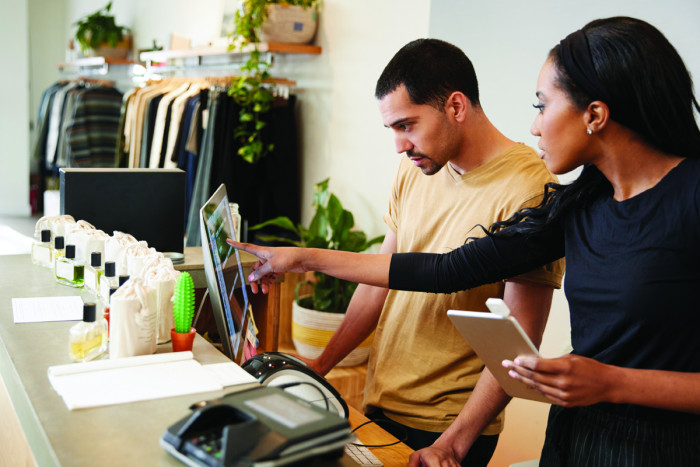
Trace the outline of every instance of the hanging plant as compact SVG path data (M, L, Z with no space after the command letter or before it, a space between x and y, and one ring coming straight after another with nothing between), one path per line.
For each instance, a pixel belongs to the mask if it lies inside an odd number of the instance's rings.
M261 59L261 54L257 45L259 41L258 34L267 16L266 7L271 4L285 4L300 6L306 8L317 8L321 0L243 0L241 7L235 12L234 29L231 35L233 43L229 46L229 50L243 50L252 44L253 48L247 61L241 68L241 76L234 81L229 89L229 94L241 108L238 124L234 130L234 135L241 143L238 153L243 159L250 163L254 163L275 149L274 145L263 140L261 131L266 127L265 115L271 108L274 97L269 89L263 85L265 81L270 79L269 69L270 63Z

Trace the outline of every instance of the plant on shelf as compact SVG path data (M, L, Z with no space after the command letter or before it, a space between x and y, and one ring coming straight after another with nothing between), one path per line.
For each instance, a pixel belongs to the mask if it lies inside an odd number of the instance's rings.
M352 213L344 209L338 197L328 191L329 178L315 185L313 203L315 213L309 226L296 225L287 217L278 217L251 227L251 230L274 226L293 233L298 239L292 239L271 235L257 236L261 241L278 241L301 247L330 249L354 252L361 252L383 241L384 236L379 236L368 240L365 232L353 230L354 218ZM335 313L344 313L358 284L342 280L315 271L315 282L301 282L297 287L295 295L300 306L314 310ZM313 290L311 295L300 300L298 296L299 286L311 283Z
M234 131L234 136L242 142L237 154L250 163L254 163L275 149L274 145L263 140L262 131L266 125L264 115L270 110L274 98L270 90L264 86L264 82L270 79L269 68L271 63L261 58L261 54L257 46L259 39L258 35L267 17L267 6L275 4L285 4L307 8L318 8L322 0L243 0L241 7L235 12L234 27L231 37L232 42L228 50L243 50L251 46L250 56L246 62L241 68L241 76L235 79L233 84L229 89L229 93L240 107L239 120L238 124Z
M128 28L116 24L114 16L110 14L112 3L111 0L105 7L80 19L74 24L77 28L75 36L81 47L83 53L96 49L106 42L112 47L116 47L118 43L124 39L124 35L128 32Z

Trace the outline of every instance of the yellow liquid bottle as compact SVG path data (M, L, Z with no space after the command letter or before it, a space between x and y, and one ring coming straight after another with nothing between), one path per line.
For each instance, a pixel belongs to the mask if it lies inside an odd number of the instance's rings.
M106 353L108 344L107 327L107 322L103 319L96 320L96 307L95 303L90 302L84 303L83 310L83 321L71 327L69 338L69 353L74 362L82 362L92 360Z

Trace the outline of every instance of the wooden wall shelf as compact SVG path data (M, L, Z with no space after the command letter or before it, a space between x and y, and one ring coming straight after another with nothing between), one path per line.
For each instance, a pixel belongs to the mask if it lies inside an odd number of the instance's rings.
M174 59L211 56L220 55L241 55L249 53L254 50L254 46L250 45L241 50L229 51L228 46L217 46L196 48L177 50L142 52L139 57L141 61L145 62L158 63ZM319 55L323 49L319 46L303 44L291 44L285 43L269 42L269 43L257 43L258 50L262 53L306 54Z

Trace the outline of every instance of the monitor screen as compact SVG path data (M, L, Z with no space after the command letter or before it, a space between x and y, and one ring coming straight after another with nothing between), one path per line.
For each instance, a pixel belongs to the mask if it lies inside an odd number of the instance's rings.
M226 243L226 238L235 238L226 189L223 183L200 210L200 221L204 269L214 316L221 339L224 354L238 364L243 364L246 331L248 324L248 299L238 250ZM242 307L234 294L236 290L242 301Z
M76 220L84 220L109 234L116 230L133 235L136 239L145 241L159 252L183 252L185 227L185 172L179 169L106 169L62 168L60 172L60 213L72 215Z

